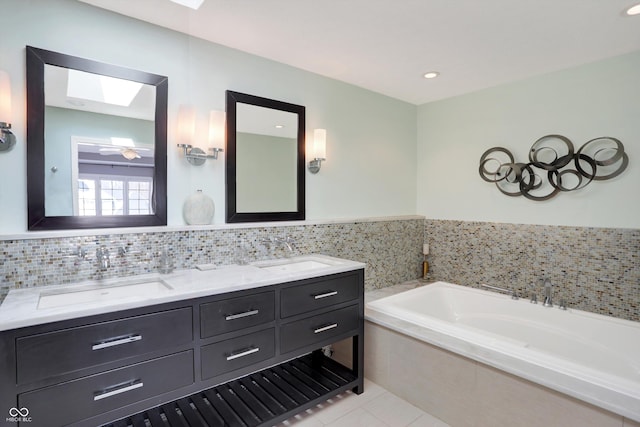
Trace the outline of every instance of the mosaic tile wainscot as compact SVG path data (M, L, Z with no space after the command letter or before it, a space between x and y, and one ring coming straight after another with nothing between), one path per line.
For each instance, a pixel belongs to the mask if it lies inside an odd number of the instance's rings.
M425 224L425 242L430 244L430 254L428 258L430 265L429 279L446 281L476 287L483 283L514 290L527 299L533 292L542 301L544 279L548 277L553 285L554 301L565 300L568 307L640 322L640 229L624 229L513 224L438 220L426 219Z
M366 263L365 284L367 290L382 288L420 277L421 269L424 219L420 217L401 217L392 219L375 219L358 221L276 226L246 226L205 229L201 227L176 231L164 231L137 233L83 235L78 237L36 238L5 240L0 235L0 303L11 289L62 284L94 279L128 276L156 271L160 251L166 247L171 255L177 269L192 268L199 264L213 263L219 266L290 256L318 253ZM112 264L106 272L99 271L95 255L99 246L108 247ZM292 254L286 247L267 244L266 240L289 235L296 243ZM77 256L79 250L86 251L86 260Z

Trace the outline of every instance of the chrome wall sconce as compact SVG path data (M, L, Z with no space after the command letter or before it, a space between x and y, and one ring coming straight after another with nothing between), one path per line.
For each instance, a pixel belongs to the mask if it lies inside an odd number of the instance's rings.
M9 76L7 72L0 70L0 152L6 152L11 150L15 146L16 140L15 135L10 131L11 127L10 121L12 116L11 99L11 88Z
M218 153L224 150L220 148L209 148L210 154L205 153L202 149L192 146L188 144L177 144L177 146L183 149L184 156L190 164L198 166L203 164L207 159L211 159L218 160Z
M318 173L321 168L321 163L326 160L326 129L315 129L314 132L313 148L312 149L313 160L309 161L308 167L309 171L313 174Z
M182 105L179 107L178 120L178 147L182 149L184 156L190 164L197 166L204 164L207 159L217 160L219 153L225 151L221 148L215 147L208 148L208 152L192 145L195 138L195 125L196 119L195 108L188 106ZM209 117L209 128L208 141L212 144L217 144L224 143L225 116L224 112L216 111L211 111Z

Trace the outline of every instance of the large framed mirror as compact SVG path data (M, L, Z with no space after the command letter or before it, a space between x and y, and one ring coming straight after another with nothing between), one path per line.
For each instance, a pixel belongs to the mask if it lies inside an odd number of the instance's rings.
M305 220L305 107L280 101L232 91L226 91L227 120L226 125L227 138L226 157L226 219L227 223L296 220Z
M167 163L166 159L168 78L162 76L27 46L26 51L27 81L27 166L28 230L82 229L114 227L158 226L167 224Z

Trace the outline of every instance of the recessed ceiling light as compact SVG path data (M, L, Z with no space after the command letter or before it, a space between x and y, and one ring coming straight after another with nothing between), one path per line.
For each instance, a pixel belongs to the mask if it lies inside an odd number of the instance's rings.
M626 14L630 16L639 15L640 15L640 4L637 4L627 9Z
M204 0L170 0L170 1L190 8L196 10L201 6Z
M437 77L441 74L439 72L435 71L430 71L425 73L424 72L423 77L426 79L432 79Z
M275 128L280 129L284 128L286 126L282 125L275 125Z

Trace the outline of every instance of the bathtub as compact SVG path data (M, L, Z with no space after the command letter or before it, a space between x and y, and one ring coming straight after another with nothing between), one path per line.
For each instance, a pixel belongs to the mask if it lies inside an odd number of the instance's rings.
M573 309L563 310L530 303L528 299L512 300L508 295L442 282L432 284L366 303L367 320L394 330L560 392L640 423L640 323L590 313Z

